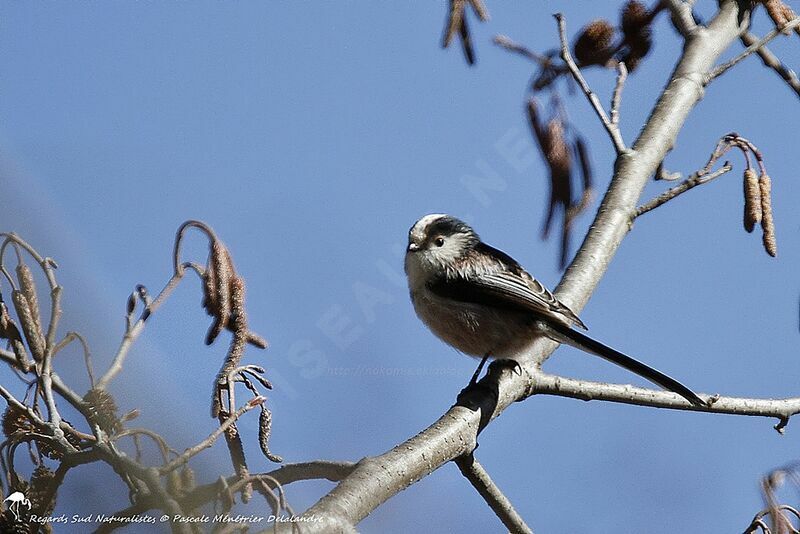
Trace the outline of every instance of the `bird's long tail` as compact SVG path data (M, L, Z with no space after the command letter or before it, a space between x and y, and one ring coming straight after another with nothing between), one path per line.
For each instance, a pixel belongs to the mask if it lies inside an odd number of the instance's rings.
M542 321L544 333L559 343L565 343L581 350L597 355L658 385L667 390L677 393L694 405L706 407L706 403L687 387L669 376L641 362L595 340L590 337L575 330L564 324L559 323Z

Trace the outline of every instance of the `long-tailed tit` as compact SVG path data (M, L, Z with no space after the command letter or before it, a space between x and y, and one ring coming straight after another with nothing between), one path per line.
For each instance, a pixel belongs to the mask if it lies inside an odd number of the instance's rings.
M487 358L513 358L537 336L544 336L599 356L683 397L694 405L705 405L704 401L678 381L573 329L572 325L586 329L581 319L508 255L484 243L470 226L450 215L433 214L422 217L410 230L405 263L411 298L417 315L436 336L463 353L483 358L473 380L477 377Z

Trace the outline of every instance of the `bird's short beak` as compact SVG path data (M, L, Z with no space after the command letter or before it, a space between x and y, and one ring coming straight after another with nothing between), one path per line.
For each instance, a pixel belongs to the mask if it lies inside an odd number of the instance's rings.
M418 250L419 249L419 245L417 243L411 242L410 242L407 248L407 251L410 252L414 252Z

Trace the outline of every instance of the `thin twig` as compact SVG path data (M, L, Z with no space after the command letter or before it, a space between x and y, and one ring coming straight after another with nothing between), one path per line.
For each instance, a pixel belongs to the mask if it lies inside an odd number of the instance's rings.
M501 47L510 52L517 54L538 64L541 66L548 66L551 62L550 58L531 50L523 45L517 43L507 36L499 34L493 38L493 43Z
M196 445L187 449L179 456L157 470L163 475L185 464L194 456L213 445L216 440L243 415L247 412L256 407L266 400L264 397L255 397L234 412L204 440Z
M130 329L126 329L124 336L110 367L106 372L98 381L96 385L96 389L105 389L113 378L121 371L126 357L132 345L144 329L147 319L164 303L174 290L182 279L185 271L181 269L174 273L157 297L153 300L151 304L144 309L138 321Z
M469 481L510 532L524 534L533 534L532 529L528 526L509 500L496 485L482 465L474 457L472 453L455 459L455 462L463 476Z
M164 438L154 431L144 428L132 428L121 431L113 436L113 441L118 442L121 438L129 436L133 437L144 436L149 437L159 448L162 458L163 463L167 464L169 460L169 453L171 452L178 456L178 453L167 444Z
M627 149L619 129L617 125L611 122L596 94L592 91L571 55L567 38L565 17L560 12L554 15L557 21L561 46L561 57L569 69L572 75L593 107L609 135L617 153L620 154L626 153Z
M594 381L575 379L539 372L534 372L531 378L529 394L544 394L575 398L587 401L598 400L653 407L690 411L778 418L779 422L777 426L786 427L785 423L792 416L800 412L800 397L776 399L743 398L701 394L701 398L709 398L706 406L693 405L676 393L628 385L603 383Z
M309 480L325 479L334 482L338 482L350 474L355 468L357 464L350 462L343 462L319 460L284 465L279 468L264 474L253 474L252 478L265 475L278 482L284 486L294 482ZM219 492L219 483L215 482L197 487L180 499L181 505L187 509L195 509L211 501L217 497ZM230 486L239 480L238 476L227 478L227 482Z
M71 331L67 333L63 339L54 347L53 354L54 356L73 341L77 339L80 343L82 347L84 355L84 361L88 377L90 382L90 386L94 388L94 375L90 349L86 340L80 333Z
M761 59L763 64L773 70L780 78L784 80L791 90L793 90L800 98L800 80L795 72L784 64L768 47L762 46L756 52ZM746 46L751 46L758 42L758 37L750 32L745 32L740 37L741 42Z
M617 66L618 73L615 87L612 98L610 116L611 123L617 127L619 123L619 117L621 102L622 92L628 73L627 68L624 62L620 61Z
M768 43L783 32L794 28L800 26L800 17L796 17L781 28L776 28L767 33L764 37L750 45L736 57L716 67L708 73L705 79L705 84L709 83L746 58L759 50Z
M709 182L731 170L732 166L727 161L723 167L710 174L702 175L699 171L693 174L682 183L666 191L650 201L637 208L632 217L632 220L658 207L681 194L697 186Z

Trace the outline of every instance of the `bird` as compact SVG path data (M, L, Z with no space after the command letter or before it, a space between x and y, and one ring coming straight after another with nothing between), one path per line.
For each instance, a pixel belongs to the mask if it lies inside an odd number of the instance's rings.
M705 401L683 384L661 372L578 331L587 327L575 313L509 255L483 242L472 227L455 217L446 214L436 213L423 216L410 228L404 264L412 303L417 316L439 339L465 354L482 359L469 384L474 384L488 358L512 360L539 335L601 357L658 385L681 396L693 405L706 406Z

